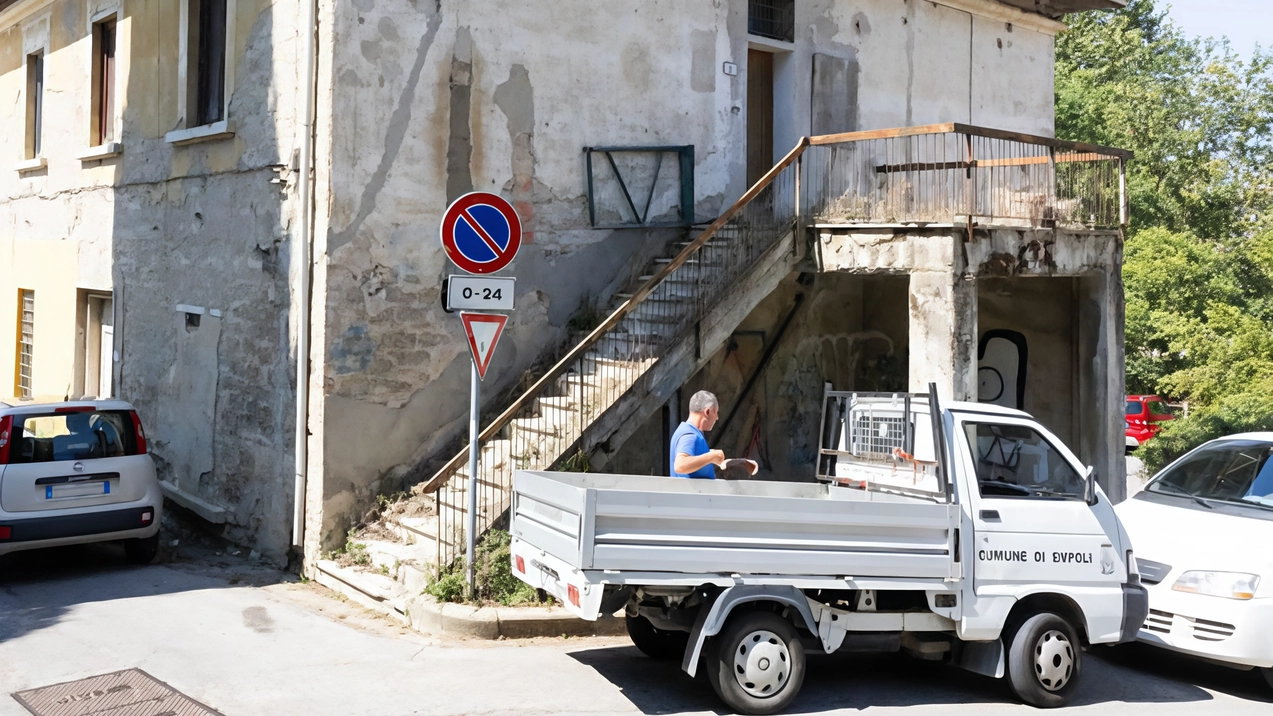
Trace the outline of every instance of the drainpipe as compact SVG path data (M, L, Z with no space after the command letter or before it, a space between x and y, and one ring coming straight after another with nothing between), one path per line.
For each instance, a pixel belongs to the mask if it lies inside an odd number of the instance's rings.
M309 404L309 362L311 322L313 223L312 201L315 98L317 51L317 0L307 0L303 3L305 16L301 25L304 30L302 78L305 110L302 119L299 164L300 183L298 197L302 213L296 246L300 254L295 294L299 297L296 360L296 390L294 452L295 483L292 546L304 549L304 538Z

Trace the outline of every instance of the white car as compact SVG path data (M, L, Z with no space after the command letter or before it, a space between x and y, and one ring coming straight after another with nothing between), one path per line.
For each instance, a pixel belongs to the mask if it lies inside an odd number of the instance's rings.
M1150 613L1138 635L1140 641L1241 669L1259 668L1273 687L1273 538L1273 432L1229 436L1203 444L1166 467L1139 493L1115 509L1136 546L1136 560L1142 583L1148 586Z
M146 564L154 559L158 545L163 499L140 419L131 405L120 400L40 403L27 401L0 402L0 555L21 550L103 541L122 541L129 560Z

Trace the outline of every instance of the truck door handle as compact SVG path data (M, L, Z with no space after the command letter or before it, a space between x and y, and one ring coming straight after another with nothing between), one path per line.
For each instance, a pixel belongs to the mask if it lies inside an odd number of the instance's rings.
M982 510L980 513L980 518L984 520L1001 520L1000 516L997 510Z

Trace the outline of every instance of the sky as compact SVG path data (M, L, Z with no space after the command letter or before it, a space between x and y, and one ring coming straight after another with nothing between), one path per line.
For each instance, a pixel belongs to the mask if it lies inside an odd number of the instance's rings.
M1169 16L1187 35L1219 38L1227 35L1233 48L1245 59L1249 59L1257 42L1265 51L1273 48L1273 0L1158 0L1158 6L1170 5Z

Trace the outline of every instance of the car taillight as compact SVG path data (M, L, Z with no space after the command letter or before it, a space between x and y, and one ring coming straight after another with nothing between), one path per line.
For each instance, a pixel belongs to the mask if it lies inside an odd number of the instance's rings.
M9 540L11 537L11 528L8 526L0 526L0 540Z
M136 449L137 454L144 454L148 452L148 447L142 424L138 414L135 410L129 411L134 429Z
M143 526L148 526L153 520L153 510L149 509L145 509L141 514L141 522Z
M524 574L526 573L523 556L517 554L514 558L514 564L515 570L519 573Z
M574 585L568 585L567 591L568 593L568 599L570 603L577 607L580 607L580 596L578 588Z
M72 406L68 407L62 407L56 408L54 412L58 414L85 413L90 413L95 411L95 408L91 406Z
M12 428L13 423L12 416L4 416L0 421L0 464L9 464L9 459Z

